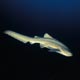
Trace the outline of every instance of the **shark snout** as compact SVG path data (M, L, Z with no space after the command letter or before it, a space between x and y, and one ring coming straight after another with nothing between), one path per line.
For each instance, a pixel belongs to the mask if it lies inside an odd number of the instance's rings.
M61 54L67 57L69 57L73 56L71 52L67 50L61 50Z

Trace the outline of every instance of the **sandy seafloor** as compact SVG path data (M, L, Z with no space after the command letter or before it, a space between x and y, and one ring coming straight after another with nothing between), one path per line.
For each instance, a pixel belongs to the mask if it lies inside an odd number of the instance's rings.
M0 3L0 52L1 50L0 54L1 68L0 72L3 72L5 76L11 79L13 79L20 80L18 79L27 80L69 80L75 79L76 80L80 79L79 75L80 75L80 33L80 4L79 6L80 1L72 0L39 0L1 0ZM39 45L40 44L36 44L32 45L28 43L24 44L2 33L6 30L12 30L16 32L21 33L25 35L33 37L36 35L42 37L43 37L44 33L48 33L53 37L57 39L67 45L73 54L73 57L68 57L70 58L61 55L57 53L52 53L47 51L49 50L45 48L41 49ZM5 75L9 74L8 75L8 76Z

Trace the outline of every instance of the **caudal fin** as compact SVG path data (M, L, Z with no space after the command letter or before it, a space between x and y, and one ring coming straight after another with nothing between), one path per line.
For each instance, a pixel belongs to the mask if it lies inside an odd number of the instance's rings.
M29 41L28 37L23 35L10 30L6 30L5 32L4 30L4 33L20 41L24 43L30 42Z

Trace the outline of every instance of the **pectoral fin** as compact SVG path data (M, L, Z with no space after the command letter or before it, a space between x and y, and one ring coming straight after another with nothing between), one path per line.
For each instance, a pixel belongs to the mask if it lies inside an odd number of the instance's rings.
M50 49L49 52L58 52L60 50L58 49Z

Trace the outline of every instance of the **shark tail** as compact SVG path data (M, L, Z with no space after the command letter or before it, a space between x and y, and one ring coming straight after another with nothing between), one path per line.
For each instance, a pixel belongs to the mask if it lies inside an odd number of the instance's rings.
M20 41L24 43L30 42L29 37L23 35L15 32L13 31L8 30L4 31L4 33Z

